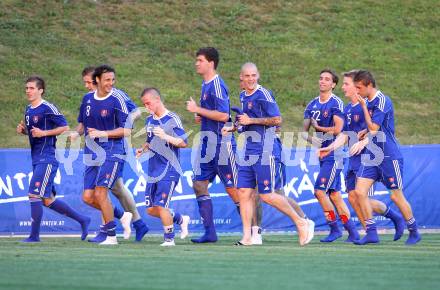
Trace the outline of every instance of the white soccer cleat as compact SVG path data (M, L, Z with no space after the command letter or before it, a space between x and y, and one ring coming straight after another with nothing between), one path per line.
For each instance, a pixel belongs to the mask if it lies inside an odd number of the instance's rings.
M160 246L165 247L175 246L175 244L174 239L170 240L166 240L161 244L160 245Z
M302 246L306 245L309 239L308 234L309 236L309 225L308 220L304 219L301 225L297 225L297 229L299 238L299 244Z
M186 215L183 215L182 218L182 222L180 226L181 228L181 232L180 237L181 239L185 239L189 234L188 227L190 221L190 217Z
M104 242L99 243L99 245L117 245L118 243L116 236L107 236L106 240L102 241Z
M261 231L261 228L257 226L253 226L255 227L252 227L251 242L252 245L262 245L263 243Z
M123 228L123 238L127 240L130 238L131 234L131 229L132 213L128 212L124 212L123 216L120 219L121 224Z
M314 221L310 220L311 219L306 219L308 223L308 237L305 243L306 244L310 243L312 240L314 236L314 231L315 225Z

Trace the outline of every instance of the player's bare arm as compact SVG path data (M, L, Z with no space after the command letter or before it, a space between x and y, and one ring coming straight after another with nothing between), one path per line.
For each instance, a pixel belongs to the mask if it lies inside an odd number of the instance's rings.
M311 125L311 120L313 119L304 119L303 124L303 132L301 132L301 137L308 142L314 146L320 148L323 141L323 140L317 137L310 135L309 132Z
M282 124L282 120L281 116L262 118L251 118L246 114L241 114L243 115L238 115L238 119L240 124L243 125L251 125L251 124L267 126L279 126Z
M358 96L358 100L363 110L365 119L365 123L367 124L368 131L373 135L375 135L379 129L381 127L373 122L369 113L366 102L365 101L361 96Z
M59 127L49 130L42 130L36 127L32 127L32 128L30 131L31 135L35 138L38 138L50 136L57 136L63 133L68 130L69 130L69 127L67 126L61 126L63 127Z
M182 138L174 137L165 133L165 132L162 128L158 127L155 127L153 130L153 134L161 139L174 146L179 148L183 148L187 147L187 144Z
M342 131L343 125L343 119L337 116L333 116L334 126L328 127L319 126L316 120L312 119L309 120L311 120L311 124L315 129L316 131L324 133L328 133L336 136L337 135Z
M25 125L23 120L17 125L16 130L16 132L19 134L28 135L28 133Z
M132 135L131 134L131 129L119 127L120 128L112 129L114 130L101 131L94 128L88 128L88 133L90 138L100 138L104 137L111 138L121 138Z
M197 105L197 103L192 99L194 98L190 98L190 99L187 103L187 110L198 115L215 121L222 122L227 122L229 119L229 115L228 113L220 112L216 110L211 110L203 108ZM197 118L196 121L197 123Z
M144 143L141 147L141 148L136 149L136 158L139 158L141 155L149 150L149 143L145 142L147 143Z

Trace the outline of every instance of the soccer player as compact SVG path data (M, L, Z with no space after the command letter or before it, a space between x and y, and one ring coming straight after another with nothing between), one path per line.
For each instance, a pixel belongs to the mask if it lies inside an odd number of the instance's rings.
M277 137L275 132L276 126L280 126L282 121L278 106L271 92L258 84L259 74L256 64L246 63L242 67L240 76L243 80L245 88L240 97L244 114L238 116L238 121L241 126L246 138L244 158L239 166L237 187L239 191L240 209L243 227L243 237L235 245L252 245L251 234L251 224L254 208L254 202L252 196L257 186L259 196L262 201L274 207L287 216L296 224L299 236L299 245L304 245L310 242L313 237L313 232L309 234L309 225L307 220L300 217L289 204L285 196L275 193L282 187L281 174L281 151L274 141Z
M370 143L366 148L366 153L370 155L370 160L362 162L357 174L356 188L355 189L362 214L365 220L366 228L366 235L355 243L361 245L372 243L378 243L379 239L375 223L372 217L372 212L371 205L368 199L368 191L375 181L381 181L391 192L391 199L399 208L401 213L406 221L409 234L406 244L413 245L417 243L421 240L416 221L413 215L411 207L403 193L403 182L402 178L403 170L403 157L400 151L398 142L395 137L394 116L394 111L391 99L376 88L376 83L372 74L368 71L364 70L360 70L354 77L354 82L359 94L358 100L362 108L366 124L369 132Z
M115 81L115 72L113 68L107 65L101 65L94 70L93 75L93 81L96 86L96 91L90 92L84 96L80 109L78 118L78 122L83 124L86 142L84 153L84 157L86 165L84 177L84 185L83 200L89 205L101 211L103 218L105 224L101 227L100 234L91 241L101 244L108 245L113 245L118 243L116 238L114 216L114 211L110 200L108 196L108 189L113 188L115 181L121 176L124 162L123 157L125 153L123 138L131 133L131 128L125 127L129 113L125 100L112 89Z
M187 110L195 114L195 122L201 124L201 137L199 150L197 159L193 167L194 173L193 187L195 192L199 208L199 212L206 232L199 238L194 238L190 240L195 243L217 242L217 236L213 219L213 213L212 202L208 190L209 181L211 183L218 174L232 200L237 204L238 200L236 186L237 169L235 162L235 155L236 145L234 136L231 134L223 139L221 131L225 124L230 118L230 104L227 86L217 73L216 71L219 61L219 55L217 50L212 47L206 47L198 50L196 54L196 71L203 79L200 100L200 106L191 98L187 103Z
M114 210L114 216L121 221L124 231L124 239L129 239L131 232L131 220L133 225L136 230L135 241L141 241L144 236L148 231L148 228L142 220L133 197L131 193L125 188L122 176L116 180L111 191L118 200L124 209L125 212L115 205ZM96 91L96 85L93 81L93 73L96 67L88 66L82 72L82 77L85 88L87 89L89 93ZM129 96L123 91L114 87L113 88L113 93L124 99L127 108L131 115L134 117L138 116L136 105L131 100ZM81 136L84 132L84 126L80 121L75 131ZM102 230L97 235L96 239L102 239L105 234ZM73 136L74 139L77 136ZM129 148L125 149L129 151Z
M17 133L28 135L31 148L33 174L29 186L28 193L31 209L31 215L32 219L30 236L22 242L39 242L40 225L43 213L43 205L63 215L65 215L77 221L81 226L82 232L81 239L83 240L87 237L90 218L80 214L60 199L55 199L54 180L59 164L55 155L57 136L69 129L65 118L55 106L42 98L45 92L45 80L39 76L31 76L26 81L26 93L29 104L26 109L23 121L18 124L16 129Z
M344 110L345 119L344 124L343 134L338 135L335 141L327 147L323 147L317 150L318 154L326 154L342 146L348 142L350 147L350 154L347 172L345 176L346 186L349 201L356 213L365 230L365 222L358 204L355 191L356 177L358 171L361 164L361 155L364 151L364 148L368 142L368 137L358 142L358 134L362 134L366 127L364 115L362 109L358 101L357 89L354 84L353 79L358 71L353 70L348 72L344 73L342 89L349 101ZM374 185L369 190L369 201L374 212L380 215L391 219L395 228L395 232L394 241L400 239L403 234L405 223L401 215L380 201L372 198L374 194ZM347 238L346 242L354 242Z
M320 92L318 97L314 98L307 106L304 112L304 121L303 125L304 129L303 138L319 148L328 146L342 130L344 124L343 103L337 96L333 94L333 90L337 84L339 79L335 72L329 69L325 69L320 72L319 85ZM320 170L315 183L315 195L319 202L324 212L325 217L330 228L330 232L328 236L320 240L322 242L332 242L341 237L342 233L338 226L336 218L335 207L344 227L349 234L349 240L356 240L358 237L354 222L350 219L350 212L340 193L341 186L340 181L340 174L343 166L341 160L335 159L333 151L330 154L320 159ZM325 135L321 138L308 136L310 127L314 127L316 131Z
M190 220L189 216L183 215L173 212L168 209L169 203L175 188L179 181L181 174L181 169L179 159L180 154L179 149L187 147L187 142L186 135L179 117L174 113L167 110L163 103L163 99L158 89L151 87L143 90L141 95L141 99L145 107L151 114L146 120L145 125L147 135L146 142L141 148L136 150L136 156L139 157L146 151L150 154L148 161L147 180L145 199L148 214L152 216L160 218L164 229L164 241L160 246L174 246L174 229L173 222L181 226L181 239L184 239L188 234L188 225Z

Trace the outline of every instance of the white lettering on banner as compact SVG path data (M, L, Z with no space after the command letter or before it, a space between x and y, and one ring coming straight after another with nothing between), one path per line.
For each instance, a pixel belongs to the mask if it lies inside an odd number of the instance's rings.
M13 197L15 192L25 191L29 185L33 175L33 172L27 173L22 172L18 172L14 174L12 180L10 175L0 176L0 196L3 194ZM55 184L61 184L61 179L62 179L60 170L58 169L55 176L54 181ZM27 176L28 178L27 183L25 187L24 180ZM19 193L14 195L20 195ZM14 180L16 182L11 182ZM27 192L26 197L27 199Z
M133 195L136 196L137 196L139 192L144 193L146 189L146 185L147 183L144 177L141 175L136 183L136 184L133 190Z
M14 179L18 180L17 181L18 187L22 190L24 190L23 177L24 179L27 175L23 173L17 173L14 175Z
M0 177L0 195L3 194L4 191L5 193L6 194L10 196L13 196L11 181L11 179L9 175L8 175L5 177L6 183L4 181L2 177Z

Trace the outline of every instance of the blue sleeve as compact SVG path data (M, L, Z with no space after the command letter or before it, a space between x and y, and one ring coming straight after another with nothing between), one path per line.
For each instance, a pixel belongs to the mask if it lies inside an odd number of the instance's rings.
M265 113L265 116L270 117L276 117L281 116L281 114L278 106L276 102L269 101L265 100L261 100L259 101L260 103L262 108Z
M344 132L349 131L350 131L349 125L348 122L348 116L344 111L344 117L343 119L344 123L342 131Z
M384 110L383 111L379 108L380 102L377 102L377 105L374 106L372 112L372 122L380 126L382 126L383 123L388 112L392 110L392 105L391 101L387 98L385 100Z
M312 119L311 106L311 102L306 108L304 111L304 119Z
M67 126L67 121L64 116L60 112L53 104L49 104L46 110L46 117L54 126L54 128L60 127Z
M114 104L116 125L116 128L122 127L123 129L125 126L125 124L129 114L126 107L121 105L120 100L115 98Z
M342 105L335 101L335 102L331 109L331 112L330 112L332 116L337 116L341 118L343 120L345 119L343 110Z
M82 102L79 109L79 111L77 119L78 123L83 123L83 111L84 107Z
M228 91L224 86L220 86L220 90L214 90L213 95L215 96L214 101L215 99L215 107L217 111L229 114L230 112L229 96Z

